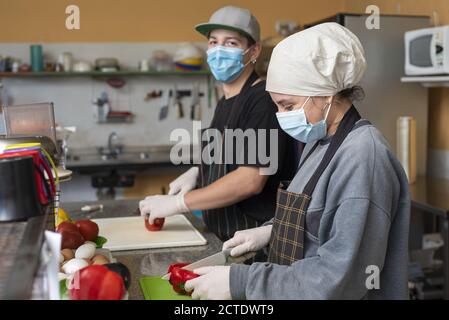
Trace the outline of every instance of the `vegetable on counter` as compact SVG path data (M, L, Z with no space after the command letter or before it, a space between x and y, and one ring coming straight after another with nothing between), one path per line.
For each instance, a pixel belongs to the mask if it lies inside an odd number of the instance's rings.
M81 234L77 231L70 230L66 229L68 230L62 230L60 233L62 237L61 248L64 249L76 249L84 243L85 241Z
M131 282L131 275L129 270L124 264L120 263L109 263L104 265L108 269L117 273L122 277L126 289L129 289Z
M103 237L99 236L99 229L98 225L94 222L90 220L79 220L74 222L68 221L64 221L58 224L56 231L61 234L62 240L61 249L77 249L87 241L91 242L98 248L102 248L107 241L107 239Z
M94 222L90 220L79 220L75 222L75 224L79 231L81 233L85 240L89 241L93 241L98 237L99 233L99 229L98 225Z
M162 228L165 222L165 218L157 218L154 220L154 224L150 224L149 221L148 217L145 217L145 227L146 227L148 231L160 231Z
M69 289L68 287L70 300L121 300L124 296L126 292L124 281L118 273L110 270L106 267L102 265L90 265L76 272L70 282Z
M168 269L168 273L170 273L170 277L169 281L173 288L173 290L179 294L191 296L192 292L186 292L184 287L186 282L200 276L191 271L183 269L182 268L190 263L178 263L170 265Z

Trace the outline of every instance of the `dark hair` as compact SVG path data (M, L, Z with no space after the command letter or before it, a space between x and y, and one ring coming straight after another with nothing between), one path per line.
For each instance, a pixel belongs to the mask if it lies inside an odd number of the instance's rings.
M247 39L248 44L248 48L249 47L253 46L256 42L252 37L246 35L242 35Z
M247 39L248 47L249 48L255 44L256 44L256 41L250 36L246 34L239 32L238 32L240 35ZM210 31L207 35L208 40L210 37L210 33L211 33Z
M360 86L354 86L352 87L341 91L336 95L340 98L344 99L348 99L352 101L360 101L364 99L365 98L365 94L364 89Z

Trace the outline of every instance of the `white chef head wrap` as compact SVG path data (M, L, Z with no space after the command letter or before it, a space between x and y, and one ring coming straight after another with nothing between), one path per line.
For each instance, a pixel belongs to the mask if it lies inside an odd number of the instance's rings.
M266 85L266 90L270 92L300 96L333 96L345 89L351 88L359 83L364 74L367 65L364 50L358 38L346 28L336 23L324 23L294 34L283 40L274 48L268 70Z

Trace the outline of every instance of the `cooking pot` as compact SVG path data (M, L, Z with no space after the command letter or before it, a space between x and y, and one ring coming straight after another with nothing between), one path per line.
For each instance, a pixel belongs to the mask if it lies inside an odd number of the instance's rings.
M33 159L30 155L25 157L11 158L0 159L0 221L16 221L25 220L31 217L45 214L44 207L40 204L39 200L35 175L35 167Z

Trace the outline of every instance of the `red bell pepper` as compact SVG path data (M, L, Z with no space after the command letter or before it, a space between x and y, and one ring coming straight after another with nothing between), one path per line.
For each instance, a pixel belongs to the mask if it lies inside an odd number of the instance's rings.
M169 281L172 286L174 291L180 294L185 295L191 295L191 292L185 292L185 283L190 280L191 280L200 276L191 271L183 269L182 268L190 263L179 263L170 265L168 269L168 273L170 273L170 277Z
M70 284L69 291L70 300L121 300L126 292L122 277L117 273L110 270L106 267L102 265L91 265L76 272Z

